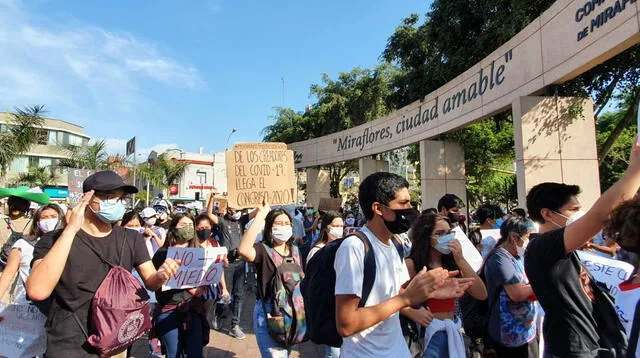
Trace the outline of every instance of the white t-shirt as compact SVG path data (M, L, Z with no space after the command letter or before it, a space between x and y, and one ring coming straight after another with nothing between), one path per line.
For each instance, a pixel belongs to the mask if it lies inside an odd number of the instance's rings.
M344 339L341 349L341 357L411 357L410 353L403 337L399 319L399 313L396 312L385 320L371 327ZM372 232L365 226L361 229L371 242L376 262L376 275L374 284L365 306L370 307L390 299L398 294L402 285L410 279L404 261L399 256L395 246L390 242L388 246L378 240ZM364 244L356 237L347 237L341 245L336 254L334 268L337 274L335 291L335 295L355 295L361 298L364 273Z
M19 279L14 292L14 295L16 303L27 303L26 294L26 290L24 285L30 273L31 268L30 265L33 258L33 254L34 248L35 243L31 244L24 239L20 239L13 245L12 249L19 249L21 253L20 257L20 261L18 274L20 279Z

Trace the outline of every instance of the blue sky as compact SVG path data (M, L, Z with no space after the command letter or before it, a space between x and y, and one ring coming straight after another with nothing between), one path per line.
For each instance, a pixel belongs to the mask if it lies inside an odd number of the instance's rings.
M124 144L129 137L137 136L139 151L176 147L195 152L202 145L206 152L222 151L231 128L238 128L230 141L260 141L260 130L271 123L272 107L283 105L282 78L284 78L284 105L301 111L309 102L309 86L320 81L322 71L334 76L355 67L372 67L376 64L389 36L402 19L412 13L426 14L430 2L423 0L278 1L204 0L183 1L145 0L94 1L0 0L0 110L34 104L46 104L50 116L83 125L87 134L95 138L106 138L111 152L124 152Z

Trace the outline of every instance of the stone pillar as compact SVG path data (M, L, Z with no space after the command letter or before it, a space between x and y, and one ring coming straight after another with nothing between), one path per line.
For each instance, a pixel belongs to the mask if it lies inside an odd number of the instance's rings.
M435 208L439 200L444 194L449 193L454 194L461 198L465 204L467 200L466 189L466 177L464 155L462 147L455 143L440 141L420 140L421 183L422 193L422 209Z
M593 106L591 98L563 97L543 97L525 96L515 100L512 106L516 152L516 166L519 207L526 208L526 195L533 186L543 182L558 182L580 186L582 190L579 198L584 210L589 209L600 195L599 171L596 142Z
M359 169L360 183L368 176L376 172L389 172L389 163L384 160L379 160L368 158L359 158Z
M330 197L330 180L329 176L327 172L318 168L307 168L306 171L307 175L306 194L306 200L307 206L313 206L314 208L318 208L320 200L320 198L326 197Z

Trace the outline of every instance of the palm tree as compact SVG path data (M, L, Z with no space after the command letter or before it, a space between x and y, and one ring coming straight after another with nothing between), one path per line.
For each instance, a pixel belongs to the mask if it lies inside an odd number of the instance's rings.
M5 177L8 169L8 165L17 157L28 151L37 141L38 130L43 126L44 122L43 116L46 112L43 105L37 105L16 109L16 113L10 114L12 118L7 130L0 133L0 179Z
M162 153L158 158L157 166L162 174L163 179L162 184L164 188L168 188L173 184L177 183L184 174L189 164L190 163L178 161L174 159L170 159L166 153Z
M30 165L28 171L28 172L19 174L19 176L12 182L11 186L20 186L39 187L44 188L44 187L56 185L58 179L58 175L50 168L44 167L40 167L36 165Z
M60 159L58 166L62 167L80 169L91 169L95 170L110 169L113 163L109 163L108 154L105 150L105 144L104 140L101 140L89 145L79 146L70 145L60 146L61 150L66 154L66 158Z

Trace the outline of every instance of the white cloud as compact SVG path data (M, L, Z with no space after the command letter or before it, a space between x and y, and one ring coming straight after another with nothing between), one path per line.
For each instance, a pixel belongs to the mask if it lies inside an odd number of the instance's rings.
M164 85L171 88L194 90L202 88L205 84L196 68L173 58L161 51L158 45L126 33L119 33L88 25L72 27L58 24L48 19L35 18L18 0L0 0L0 99L4 104L13 106L27 104L44 103L56 113L83 113L86 117L97 111L106 114L115 110L130 112L136 110L141 102L154 102L146 97L145 86ZM79 119L68 118L74 122Z
M94 142L100 140L104 140L105 144L105 150L108 154L112 155L119 154L124 154L126 151L126 142L130 139L106 138L98 138L91 141ZM136 150L137 158L138 162L147 160L148 156L151 151L155 151L158 153L162 153L169 149L179 148L179 145L175 143L164 143L160 144L157 144L152 147L148 148L138 146Z

